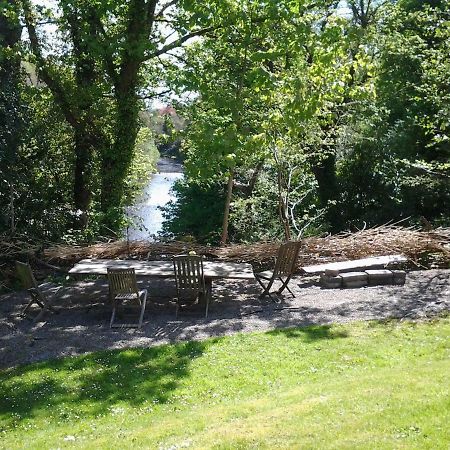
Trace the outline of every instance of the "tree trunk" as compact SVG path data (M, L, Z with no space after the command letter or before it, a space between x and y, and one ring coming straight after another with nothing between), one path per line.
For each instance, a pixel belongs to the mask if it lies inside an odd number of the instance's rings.
M87 215L92 197L90 183L91 185L92 163L92 155L93 149L89 137L82 129L75 129L75 151L74 184L73 188L74 202L75 209L81 213L74 224L75 227L82 229L86 227L88 219Z
M12 182L10 185L10 231L12 236L15 232L16 228L15 215L15 207L14 200L15 198L14 185Z
M129 87L126 93L120 93L117 97L117 111L115 131L115 140L112 146L104 150L101 157L102 161L101 205L101 209L105 216L105 223L107 227L116 232L120 227L121 214L123 206L124 184L128 170L132 161L138 129L138 105L135 93L135 85Z
M285 179L282 173L282 167L277 163L277 180L278 190L279 216L283 226L283 229L286 241L290 240L291 236L290 228L290 224L288 210L288 197L290 188L287 184ZM287 194L282 194L284 190Z
M74 225L77 228L84 229L88 222L88 216L92 195L92 161L94 152L99 143L103 140L103 133L95 127L97 123L93 112L96 100L93 90L99 80L95 69L95 60L92 58L90 44L96 40L96 32L95 27L92 23L94 14L90 8L84 12L65 4L64 13L70 26L70 32L73 44L73 52L75 56L75 77L77 90L82 93L77 100L77 108L80 112L80 119L78 124L74 126L75 154L74 181L73 192L75 209L80 212ZM88 31L89 39L86 39L81 30L83 19L89 24Z
M220 244L222 246L226 245L228 239L228 235L229 215L231 202L233 185L234 181L234 171L235 170L231 169L229 175L227 187L227 192L224 210L223 224L222 228L222 232Z
M248 186L247 196L250 197L254 194L253 193L254 189L261 171L264 165L264 161L259 161L254 169L249 181Z
M334 153L328 152L325 156L312 166L312 171L318 184L318 189L320 204L322 208L328 208L328 212L325 216L331 227L331 231L335 232L340 230L341 224L340 218L338 217L337 210L331 202L337 201L339 197L336 170L336 157Z

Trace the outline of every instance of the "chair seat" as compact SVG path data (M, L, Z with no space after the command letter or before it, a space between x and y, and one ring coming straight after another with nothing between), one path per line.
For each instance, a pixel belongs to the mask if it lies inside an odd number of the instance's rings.
M133 293L129 293L125 294L116 294L114 298L118 300L126 301L129 300L134 300L136 299L136 295ZM144 296L147 292L146 290L140 290L139 293L139 298Z

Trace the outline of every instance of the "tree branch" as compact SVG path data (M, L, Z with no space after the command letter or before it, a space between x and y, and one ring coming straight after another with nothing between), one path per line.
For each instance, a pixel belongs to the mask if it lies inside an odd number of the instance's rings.
M416 169L433 176L435 177L444 178L450 179L450 173L436 171L440 169L436 169L430 168L424 165L419 162L412 162L402 159L404 160L399 160L401 163L412 168Z
M130 95L130 88L133 90L137 80L137 75L142 62L146 59L143 44L144 40L149 40L155 17L155 11L158 0L151 0L147 3L143 0L133 0L128 7L129 18L126 33L126 40L122 57L116 91L118 95L125 96Z
M24 12L24 18L30 41L31 49L37 61L38 75L49 88L60 106L65 117L69 124L75 128L80 125L79 119L66 95L66 93L63 87L57 78L53 76L45 58L43 56L36 30L34 19L29 0L22 0L22 5Z
M91 24L103 38L103 40L101 43L102 50L102 54L104 59L105 68L108 75L111 79L114 85L117 86L118 82L118 74L111 54L109 50L110 48L107 41L108 37L100 18L94 11L91 15Z
M188 63L186 59L179 55L177 55L173 53L166 52L166 55L174 58L183 63L187 65Z
M158 0L151 0L148 5L147 12L148 27L148 31L149 33L153 25L153 23L156 17L155 13L157 2L158 4Z
M174 5L178 3L179 0L171 0L173 1L169 1L166 5L165 4L157 14L156 12L155 18L160 18L164 13L167 9Z
M182 44L196 36L201 36L206 34L216 29L216 27L208 27L188 34L176 40L171 43L164 46L158 50L150 54L146 59L151 59L159 56L165 53L178 47L182 46Z
M168 90L160 91L162 92L146 95L142 95L138 97L141 99L150 99L162 97L167 94L170 93L171 93L171 89L166 89Z

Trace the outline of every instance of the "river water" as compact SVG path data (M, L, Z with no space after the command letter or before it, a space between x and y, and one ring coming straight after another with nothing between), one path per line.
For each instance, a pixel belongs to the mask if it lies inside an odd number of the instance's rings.
M166 205L169 201L176 200L175 196L170 192L175 182L183 177L183 168L181 164L169 158L162 157L158 162L157 167L158 172L151 175L149 181L141 195L136 200L133 206L127 208L127 216L134 222L128 228L128 240L153 240L156 234L161 230L164 219L161 211L159 207Z

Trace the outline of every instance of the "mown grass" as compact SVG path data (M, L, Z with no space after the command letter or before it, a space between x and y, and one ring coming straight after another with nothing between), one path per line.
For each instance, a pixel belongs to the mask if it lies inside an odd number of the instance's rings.
M448 448L450 415L449 383L450 365L450 318L443 318L433 322L421 323L359 323L342 326L320 326L233 336L199 342L190 342L145 349L101 352L80 357L49 361L0 372L0 448L215 448L220 449L255 448Z

